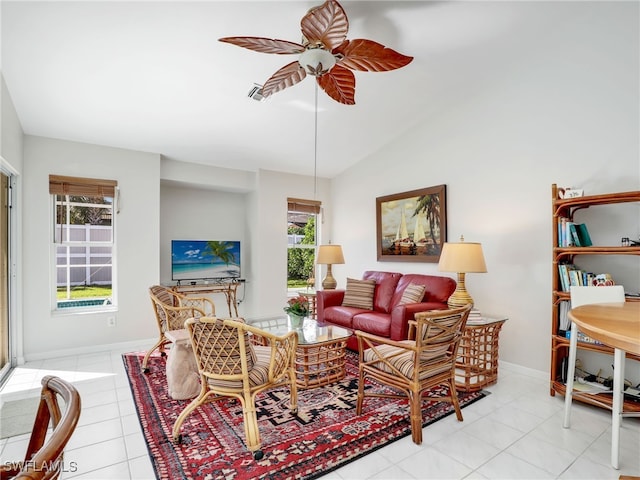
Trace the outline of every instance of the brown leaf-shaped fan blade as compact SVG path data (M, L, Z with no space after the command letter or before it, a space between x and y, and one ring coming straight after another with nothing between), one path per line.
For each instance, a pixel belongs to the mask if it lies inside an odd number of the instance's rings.
M301 30L304 37L312 44L320 41L329 51L343 43L347 35L349 23L345 12L341 6L334 0L328 0L323 4L310 10L301 20Z
M317 81L320 86L330 97L339 102L344 104L351 105L355 105L355 76L352 71L339 65L335 65L329 72L317 78Z
M267 97L284 89L298 83L306 77L306 70L296 61L295 61L283 67L276 72L267 80L262 88L263 96Z
M394 70L405 66L413 60L413 57L403 55L374 41L365 39L354 39L356 40L346 41L331 53L337 54L341 54L345 57L341 60L340 65L354 70L363 71L372 71L376 72Z
M219 39L219 41L232 44L238 46L262 53L281 54L298 54L304 52L304 47L300 44L283 40L273 39L258 37L224 37Z

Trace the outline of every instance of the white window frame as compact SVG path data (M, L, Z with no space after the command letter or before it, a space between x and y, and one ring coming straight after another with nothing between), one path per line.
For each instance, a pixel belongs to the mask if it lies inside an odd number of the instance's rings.
M51 249L51 272L52 310L57 313L65 313L111 312L117 310L116 259L116 220L118 191L116 186L116 194L112 197L104 194L104 198L112 198L111 204L98 204L71 202L69 198L80 195L61 195L51 194L52 212L52 223L53 227ZM70 275L71 268L92 268L110 265L111 271L111 285L112 289L110 299L100 304L92 305L82 305L75 307L59 307L57 298L58 280L58 269L66 266L66 281L67 289L71 288ZM71 226L70 221L70 210L72 206L81 206L101 208L111 212L111 235L109 241L92 241L90 235L88 240L77 241L68 239ZM102 264L74 265L69 261L76 255L70 252L73 247L111 247L111 263ZM57 208L60 204L66 208L65 224L58 230ZM66 262L62 265L58 264L59 252L60 247L66 247ZM65 197L62 201L56 199L58 197ZM108 256L107 253L99 256Z
M316 283L313 287L315 290L317 283L317 277L318 270L315 264L315 257L318 244L319 232L319 222L321 210L320 207L320 202L295 199L288 199L289 206L290 205L298 203L305 204L317 204L317 212L303 211L307 209L298 210L294 208L287 207L287 219L288 220L290 214L294 213L299 213L310 217L314 216L314 244L304 244L293 242L291 242L291 236L288 232L289 222L287 221L287 260L288 262L288 255L289 249L310 249L314 251L314 265L312 271L314 279Z

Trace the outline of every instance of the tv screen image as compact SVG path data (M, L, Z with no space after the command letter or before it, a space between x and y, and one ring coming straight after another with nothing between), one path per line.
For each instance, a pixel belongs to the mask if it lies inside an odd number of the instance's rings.
M171 245L172 269L172 280L188 280L192 281L214 279L240 278L240 241L211 241L189 240L172 240Z

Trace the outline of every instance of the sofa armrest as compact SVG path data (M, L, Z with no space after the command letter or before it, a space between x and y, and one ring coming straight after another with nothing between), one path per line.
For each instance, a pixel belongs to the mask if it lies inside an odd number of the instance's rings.
M424 302L422 303L418 303L398 305L392 309L391 314L390 339L395 340L403 340L407 339L409 323L410 320L414 320L414 314L418 312L437 310L444 310L449 308L446 303L434 302Z
M324 309L328 307L341 305L345 294L345 290L321 290L317 292L316 298L317 302L316 307L317 312L316 312L318 320L324 320Z

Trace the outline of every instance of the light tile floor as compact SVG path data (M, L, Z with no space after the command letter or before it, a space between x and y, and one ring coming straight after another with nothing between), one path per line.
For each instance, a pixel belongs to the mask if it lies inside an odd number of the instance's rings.
M640 418L624 418L621 434L621 470L610 467L611 421L609 412L577 403L572 408L572 429L562 429L562 396L550 397L547 380L525 375L507 365L501 365L498 383L488 388L492 395L463 409L464 422L458 422L452 415L424 429L422 446L417 446L407 437L326 475L326 480L374 479L618 479L620 474L640 476ZM79 424L66 450L64 479L155 479L121 359L122 351L107 351L86 355L70 356L29 363L14 370L0 392L0 397L6 400L37 395L43 375L54 374L71 381L77 386L82 398L82 412ZM0 463L21 458L25 451L28 434L0 440ZM125 351L144 350L149 345L142 345Z

